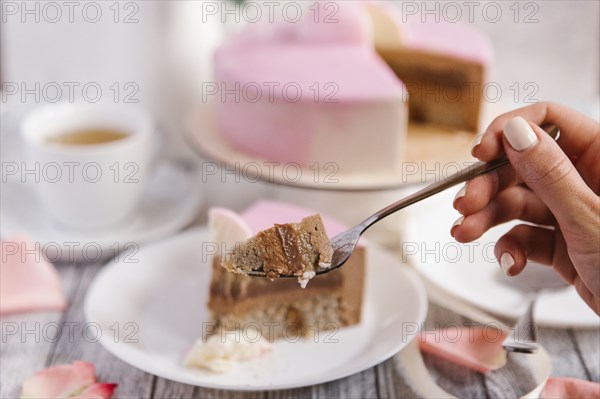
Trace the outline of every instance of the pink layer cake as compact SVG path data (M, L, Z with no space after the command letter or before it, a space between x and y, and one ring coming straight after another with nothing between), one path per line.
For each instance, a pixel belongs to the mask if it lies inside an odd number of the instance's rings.
M480 32L462 24L402 22L394 6L381 2L335 2L337 9L333 20L329 20L332 1L315 2L320 8L316 19L313 1L298 23L277 22L252 24L223 44L215 54L215 73L221 89L216 104L216 117L219 131L232 146L248 154L279 163L293 162L305 167L324 167L333 162L340 173L370 173L387 172L399 168L404 157L408 120L431 122L469 131L477 131L482 99L483 81L492 56L491 44Z

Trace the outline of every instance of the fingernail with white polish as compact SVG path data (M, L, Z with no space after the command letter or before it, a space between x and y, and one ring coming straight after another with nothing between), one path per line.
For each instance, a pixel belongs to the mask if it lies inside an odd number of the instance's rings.
M462 216L458 218L453 224L450 231L452 232L454 229L456 227L461 225L465 218L466 217Z
M460 198L464 197L466 195L467 185L465 184L456 194L453 202L455 202Z
M530 124L523 118L517 116L508 121L504 128L504 136L512 147L517 151L523 151L528 149L535 145L538 141L538 139Z
M478 135L473 142L472 146L471 147L471 154L473 154L474 149L481 143L483 136L484 135Z
M510 275L509 272L511 268L515 263L514 259L511 254L506 252L501 255L500 261L500 265L503 271L506 275Z

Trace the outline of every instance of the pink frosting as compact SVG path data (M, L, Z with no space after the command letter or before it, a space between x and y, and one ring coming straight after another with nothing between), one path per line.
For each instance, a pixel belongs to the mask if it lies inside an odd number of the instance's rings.
M255 234L271 227L275 224L296 223L305 217L317 214L320 212L306 208L286 203L269 200L260 200L241 213L241 216ZM344 231L347 230L347 226L326 215L321 215L324 225L330 238Z
M295 101L297 91L289 84L300 86L302 95L299 101L315 103L315 90L319 88L318 102L325 103L325 95L332 94L331 98L346 102L396 99L402 98L403 85L387 65L375 53L373 49L355 45L317 46L308 44L288 45L276 43L255 48L251 46L246 52L239 48L224 48L217 52L216 57L218 65L217 76L218 80L225 83L227 89L234 89L237 82L242 90L245 86L247 92L242 91L246 98L255 98L255 83L259 86L262 94L261 101L269 101L269 84L280 84L273 89L276 99L282 97L284 86L289 85L284 100ZM331 82L335 86L325 87ZM234 95L230 95L227 99L232 100Z
M249 26L218 49L215 55L217 80L225 83L227 89L234 89L237 82L242 87L257 84L262 88L261 100L268 99L268 88L265 83L280 83L274 92L275 99L289 100L282 92L283 86L291 83L300 85L302 92L300 102L323 102L328 93L341 102L350 102L394 99L401 98L404 87L388 66L378 57L372 44L372 32L368 15L362 2L351 2L316 1L304 11L302 19L295 23L285 21L267 22ZM247 97L253 98L254 89L250 87ZM288 94L293 98L296 92L290 87ZM319 94L315 101L315 93L318 86ZM335 87L325 87L329 83L334 83Z
M308 166L314 137L322 120L322 112L335 113L337 122L342 124L356 109L356 105L402 101L405 91L404 86L384 62L368 47L352 45L328 46L270 44L261 46L255 51L240 51L230 48L219 51L216 55L218 61L217 78L226 89L240 90L245 98L259 98L258 102L237 101L232 94L219 98L216 104L217 121L219 130L234 147L251 154L276 162L297 162L304 166ZM342 126L341 132L350 130ZM299 107L305 107L301 113Z

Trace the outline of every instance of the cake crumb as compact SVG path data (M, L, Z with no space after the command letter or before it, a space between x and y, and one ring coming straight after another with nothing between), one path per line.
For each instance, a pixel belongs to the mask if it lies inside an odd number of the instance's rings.
M327 269L331 268L332 264L330 263L323 262L319 262L319 267L323 269Z
M316 274L314 271L306 271L308 272L304 272L298 279L298 281L300 285L303 289L307 287L309 280L313 278Z

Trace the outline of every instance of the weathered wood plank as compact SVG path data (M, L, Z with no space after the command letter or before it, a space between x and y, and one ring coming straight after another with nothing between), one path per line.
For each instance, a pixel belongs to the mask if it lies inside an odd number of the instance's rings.
M571 333L567 330L563 329L547 328L539 328L539 341L551 355L552 361L552 376L570 377L583 379L587 379L586 372ZM597 363L600 355L597 351L596 355Z
M307 387L295 389L288 390L284 390L269 392L267 394L268 399L285 399L308 398L317 398L316 389L313 385L312 387Z
M171 381L158 377L155 378L153 393L152 391L152 397L158 399L166 398L173 399L188 399L198 397L198 395L194 395L195 386L184 384L178 383Z
M573 339L585 369L586 373L588 379L595 382L600 382L600 330L596 329L577 329L571 331Z
M492 371L481 375L485 382L489 398L501 398L512 397L516 398L521 397L535 388L537 385L533 376L530 370L527 355L509 353L507 356L507 365L498 370Z
M345 378L327 383L316 385L312 387L297 389L267 392L267 398L272 399L314 398L360 398L369 399L378 397L376 386L376 380L375 367Z
M63 316L63 312L38 312L27 314L4 316L0 319L2 338L0 346L0 398L14 398L20 396L21 385L24 380L46 366L47 357L54 347ZM80 275L77 266L71 265L58 267L63 290L70 304L74 302L73 298L78 284Z
M53 341L56 335L56 326L60 326L61 312L46 312L48 313L31 314L19 316L2 317L1 325L2 331L2 343L0 347L0 398L12 398L19 397L22 382L37 371L45 367L46 357L51 350Z
M372 368L340 380L318 385L315 387L316 398L365 398L363 399L377 398L378 394L376 386L376 375L375 368Z
M419 396L413 389L408 381L402 375L404 366L400 362L398 357L394 356L385 362L377 366L376 365L377 381L377 389L380 398L408 398L406 399L418 398Z
M197 388L194 394L194 398L209 399L236 399L240 398L249 399L262 399L266 396L265 392L251 392L237 391L217 390L202 388Z
M484 377L480 374L464 367L460 367L435 357L424 354L425 363L437 384L448 392L458 397L467 398L481 398L488 397L487 389L484 383ZM465 326L472 325L472 321L449 310L437 305L430 305L430 309L426 323L426 331L432 331L436 329L453 326ZM439 339L445 339L442 335Z
M233 391L209 389L175 382L158 377L156 377L152 398L159 399L190 399L194 398L211 399L235 399L239 398L258 399L264 399L267 393L261 392L255 392Z
M86 323L83 308L84 300L88 285L102 266L94 263L93 265L79 266L80 281L72 300L71 305L65 314L63 322L65 326L70 326L71 334L63 334L49 355L47 363L52 364L68 363L77 360L89 361L95 364L98 380L120 384L114 398L150 398L152 393L154 376L132 367L118 359L103 348L98 341L97 331L94 326Z

